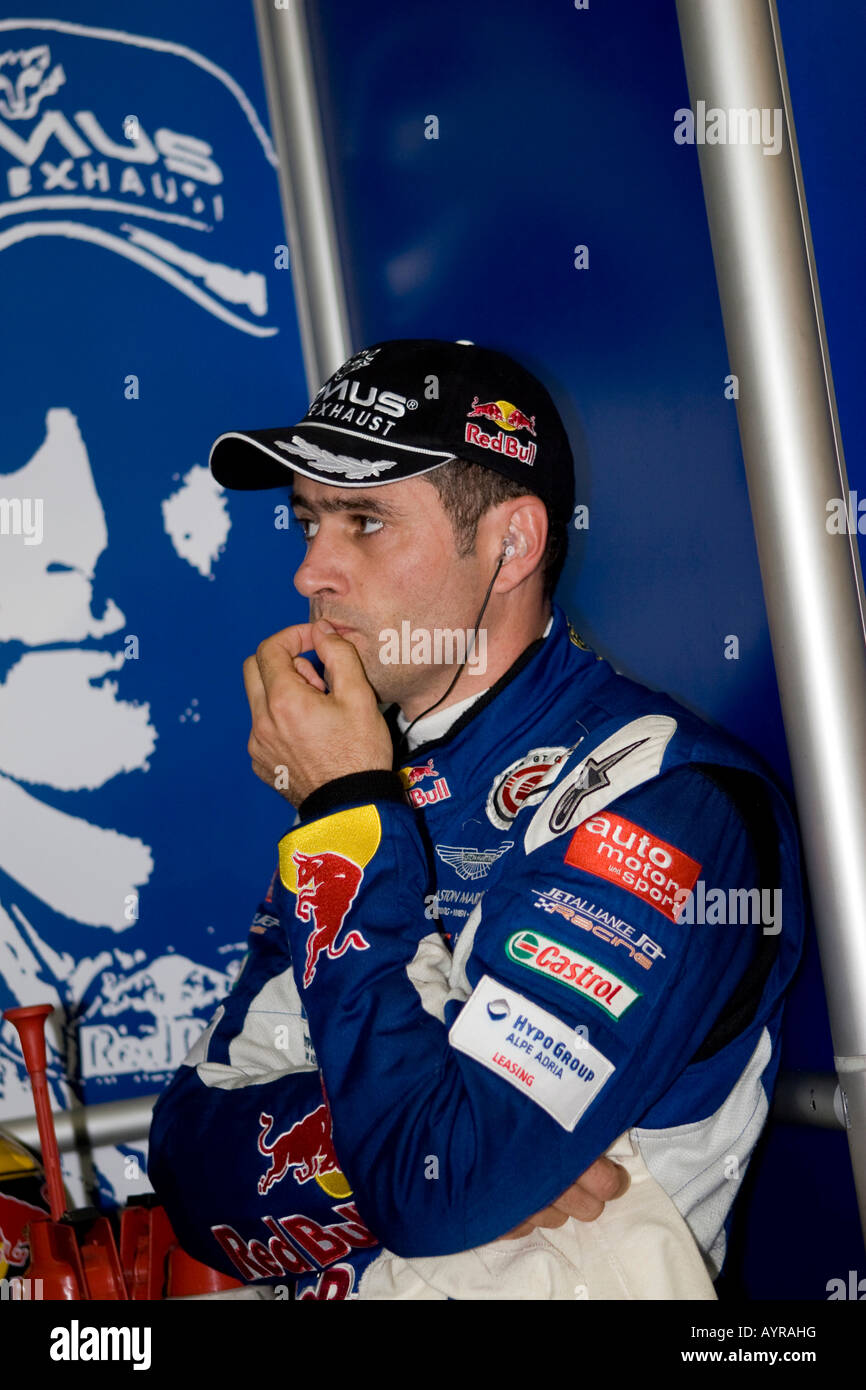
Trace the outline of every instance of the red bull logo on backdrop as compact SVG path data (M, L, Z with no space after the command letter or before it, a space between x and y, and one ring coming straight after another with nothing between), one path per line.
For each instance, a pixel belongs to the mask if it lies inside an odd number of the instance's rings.
M0 1009L47 997L69 1024L48 1037L48 1079L55 1110L86 1102L158 1092L180 1064L231 986L244 949L242 925L251 905L242 881L256 872L252 835L239 850L231 883L218 882L208 851L221 833L226 787L222 765L229 700L222 690L204 705L204 668L182 633L215 625L208 655L214 671L235 660L220 614L233 581L218 568L230 532L241 569L256 568L257 539L237 536L227 499L201 459L201 447L212 435L215 374L226 421L238 407L267 419L271 357L298 406L306 399L291 276L280 212L276 154L255 105L265 100L253 16L244 5L226 12L218 67L206 25L187 12L179 43L177 7L158 0L146 12L145 33L121 32L144 12L96 5L111 28L35 17L53 8L23 7L32 18L0 19L0 248L7 338L17 346L4 359L4 470L14 482L14 534L0 537L0 664L6 737L0 759ZM72 1206L124 1202L147 1188L139 1142L64 1156ZM31 1108L26 1072L11 1024L0 1024L0 1123ZM177 770L190 755L203 770L194 813L176 790ZM259 597L235 592L237 630L263 621ZM25 715L38 705L51 736L24 738ZM0 1215L0 1248L21 1243ZM125 518L135 514L136 546L124 542ZM253 386L245 382L248 353L256 355ZM123 467L117 467L117 436L124 437ZM87 16L81 7L60 6L75 19Z
M531 466L536 455L536 445L531 441L523 444L516 438L515 431L525 430L535 436L535 416L528 417L516 406L504 400L481 403L476 395L468 412L465 430L465 440L482 448L517 458ZM473 417L481 417L498 427L495 432L482 430L478 425L470 423Z

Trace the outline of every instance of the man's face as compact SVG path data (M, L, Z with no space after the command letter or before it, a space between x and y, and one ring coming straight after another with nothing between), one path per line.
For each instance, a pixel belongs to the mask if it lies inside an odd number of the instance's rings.
M458 555L451 524L432 485L420 477L366 489L337 487L315 482L299 475L292 493L293 510L307 537L307 554L294 579L297 590L310 600L310 619L325 618L356 647L369 680L381 701L394 701L403 706L429 694L431 702L443 693L453 675L453 666L390 662L386 634L409 622L409 630L472 629L492 574L479 557L482 547L466 557Z
M50 785L65 790L94 789L122 771L145 767L156 737L147 705L122 701L112 675L124 669L123 637L127 618L113 600L94 598L96 568L109 545L106 520L76 416L65 406L47 410L44 439L8 478L9 495L39 499L44 506L44 533L33 546L18 536L3 537L0 549L0 665L10 660L10 669L0 690L0 770L26 783Z

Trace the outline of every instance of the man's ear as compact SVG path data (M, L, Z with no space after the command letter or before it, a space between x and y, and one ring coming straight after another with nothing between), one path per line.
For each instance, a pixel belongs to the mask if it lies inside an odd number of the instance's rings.
M547 541L548 521L545 503L539 498L528 495L495 508L497 515L487 543L496 548L491 564L503 561L495 586L495 593L506 593L523 581L543 564Z

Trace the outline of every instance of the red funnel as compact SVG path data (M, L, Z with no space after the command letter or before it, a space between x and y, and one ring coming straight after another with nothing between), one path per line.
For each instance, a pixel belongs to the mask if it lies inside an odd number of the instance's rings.
M45 1019L53 1012L53 1004L42 1004L4 1010L3 1017L14 1025L18 1033L33 1092L44 1167L47 1179L49 1202L52 1218L57 1222L66 1210L60 1162L46 1076L46 1054L44 1030Z

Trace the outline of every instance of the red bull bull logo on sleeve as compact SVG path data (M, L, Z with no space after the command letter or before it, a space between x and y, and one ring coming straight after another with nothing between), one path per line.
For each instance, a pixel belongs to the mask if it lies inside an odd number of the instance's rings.
M290 1172L299 1184L340 1172L339 1165L333 1146L331 1119L327 1105L323 1104L268 1142L274 1123L273 1116L264 1112L259 1116L260 1132L258 1139L258 1151L270 1160L270 1166L258 1182L258 1192L263 1195ZM349 1195L348 1188L342 1195Z
M312 984L320 957L338 959L351 949L364 950L370 947L360 930L350 929L337 941L363 881L365 867L375 855L381 840L381 823L374 805L340 812L292 831L279 843L280 877L286 889L297 895L295 915L298 920L312 926L307 938L303 985L306 989Z
M297 870L298 893L295 912L298 920L314 923L308 938L303 985L308 988L315 975L317 962L323 950L332 959L340 958L349 948L367 949L369 945L359 930L349 930L338 947L335 942L363 879L363 869L347 856L331 851L312 856L296 850L292 857Z

